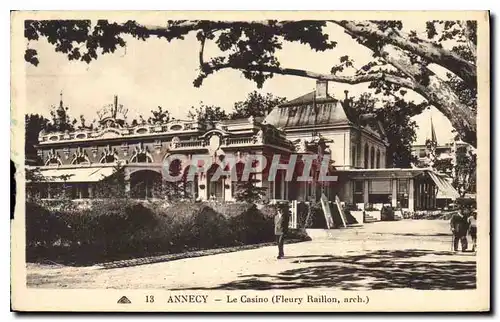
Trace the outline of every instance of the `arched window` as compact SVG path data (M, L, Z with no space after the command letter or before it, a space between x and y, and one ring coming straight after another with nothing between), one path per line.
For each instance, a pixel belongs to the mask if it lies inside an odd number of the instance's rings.
M369 164L369 149L368 144L365 144L364 155L364 168L368 168Z
M62 162L59 157L53 157L46 160L45 165L52 166L57 166L62 165Z
M130 163L153 163L153 160L150 154L145 152L140 153L134 154L130 160Z
M117 161L117 159L115 155L111 154L112 155L106 155L102 156L101 160L100 158L100 163L112 163Z
M148 147L145 147L143 143L140 143L140 145L134 149L134 152L130 160L130 163L153 163L153 158L150 153Z
M51 149L48 154L47 159L45 163L46 166L57 166L62 165L62 162L58 152L57 154L54 149Z
M371 148L370 155L371 159L370 157L370 168L375 168L375 150L373 146Z
M109 145L108 145L102 153L101 156L100 163L113 163L117 161L118 161L118 154L116 150Z
M207 185L207 189L208 187L207 194L209 199L224 201L225 194L224 191L225 186L224 183L224 177L220 173L220 168L221 168L218 164L214 164L206 171Z
M73 159L71 163L74 164L90 164L90 161L88 157L86 156L78 156Z
M376 168L380 168L381 164L381 156L380 151L381 150L377 149L376 160Z
M158 198L162 197L162 179L161 174L155 171L147 170L142 170L131 173L130 178L130 189L131 197L134 198L141 199Z
M72 164L89 164L91 163L86 152L80 147L79 147L75 153L74 152L73 157L71 163Z

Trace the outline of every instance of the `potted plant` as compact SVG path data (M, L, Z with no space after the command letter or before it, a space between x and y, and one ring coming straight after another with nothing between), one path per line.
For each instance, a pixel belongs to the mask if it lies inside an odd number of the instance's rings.
M365 206L364 213L364 222L369 222L380 221L381 219L381 211L380 209L376 209L372 204L367 204L369 205Z
M388 205L384 205L381 210L381 220L384 221L392 221L396 220L395 217L395 211L392 206Z

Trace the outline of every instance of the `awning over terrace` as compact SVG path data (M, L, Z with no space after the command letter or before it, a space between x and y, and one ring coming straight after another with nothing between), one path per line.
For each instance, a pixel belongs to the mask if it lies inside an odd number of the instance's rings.
M433 180L436 185L438 189L437 199L438 198L455 199L460 197L460 196L456 189L442 176L432 171L428 171L429 176Z
M41 181L46 182L97 182L102 180L110 176L114 173L115 169L111 167L106 167L102 168L80 168L58 169L51 169L39 170L42 177Z

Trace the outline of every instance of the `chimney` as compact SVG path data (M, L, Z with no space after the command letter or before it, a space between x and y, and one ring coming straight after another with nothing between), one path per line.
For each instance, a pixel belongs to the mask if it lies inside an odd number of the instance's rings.
M317 80L316 83L316 98L323 99L327 98L328 96L328 81L324 80Z

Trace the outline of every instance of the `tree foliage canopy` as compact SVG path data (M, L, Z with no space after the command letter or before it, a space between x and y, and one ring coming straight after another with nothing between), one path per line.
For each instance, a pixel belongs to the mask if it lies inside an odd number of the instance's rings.
M43 21L27 20L25 24L25 38L32 41L45 37L56 51L65 54L71 60L81 60L88 63L102 54L113 53L117 48L126 46L125 34L141 40L157 37L170 42L175 39L184 39L189 33L195 33L199 44L199 75L194 81L195 86L201 86L204 79L218 71L226 69L240 70L243 76L255 82L260 88L267 79L277 74L298 76L350 84L368 83L377 93L402 96L409 90L419 94L430 104L434 106L448 118L463 140L476 146L476 112L477 78L476 67L477 21L453 21L431 20L426 22L425 33L405 29L403 20L366 21L279 21L275 20L253 21L223 21L189 20L169 21L160 26L147 26L134 21L119 23L102 20L95 22L88 20L47 20ZM308 46L314 51L338 50L336 41L323 30L326 25L334 25L341 28L359 44L371 50L372 60L358 69L354 67L354 61L347 55L342 55L339 62L333 62L330 72L320 73L282 66L276 53L283 48L284 42L297 42ZM214 42L221 54L214 57L204 57L205 42ZM28 46L25 53L25 60L36 65L39 61L37 52ZM447 71L447 77L436 75L433 66L438 66ZM347 69L355 72L347 75Z
M411 166L411 163L415 161L411 153L412 145L416 138L417 123L410 118L420 113L425 108L425 104L417 104L400 99L392 100L384 100L382 101L368 93L362 94L358 99L351 98L351 105L358 118L362 114L375 114L376 119L380 122L386 134L389 145L386 152L387 159L386 161L388 166L406 168Z
M273 108L285 102L287 98L275 96L270 93L264 95L256 91L253 91L247 95L247 98L243 101L239 101L234 104L234 111L230 115L230 119L245 118L252 116L257 117L262 117L266 116L270 113Z
M225 110L218 106L211 105L207 105L200 101L200 105L197 107L192 106L188 113L188 119L197 121L198 122L212 126L214 126L216 122L228 119L228 115Z

